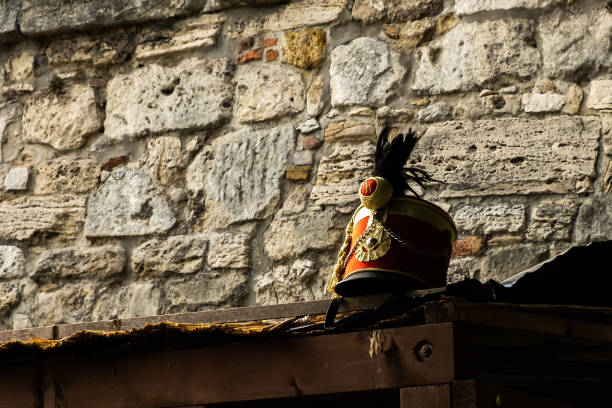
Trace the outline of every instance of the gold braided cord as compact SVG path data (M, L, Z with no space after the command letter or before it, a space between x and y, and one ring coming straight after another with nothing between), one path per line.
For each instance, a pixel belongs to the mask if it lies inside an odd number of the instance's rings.
M370 196L365 196L361 194L361 187L359 191L360 200L364 207L373 211L383 207L389 202L393 195L393 187L389 181L381 177L373 177L369 179L373 179L376 180L376 188L374 192Z
M345 233L345 239L343 244L338 254L337 262L335 266L329 283L327 287L328 292L335 294L334 289L337 283L339 282L344 271L344 264L345 260L348 255L350 250L352 234L353 230L354 219L357 212L361 207L361 205L355 212L351 218L350 222L347 226Z

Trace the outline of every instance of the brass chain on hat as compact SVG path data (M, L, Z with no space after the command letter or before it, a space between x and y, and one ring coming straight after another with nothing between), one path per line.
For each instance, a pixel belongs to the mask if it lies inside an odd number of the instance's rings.
M445 258L449 255L447 248L439 252L431 252L417 246L407 241L394 231L379 220L378 218L379 210L372 212L372 221L370 224L352 247L350 251L344 260L342 266L342 270L344 270L350 259L365 239L369 232L373 229L375 225L378 225L394 239L400 244L422 256L434 258Z

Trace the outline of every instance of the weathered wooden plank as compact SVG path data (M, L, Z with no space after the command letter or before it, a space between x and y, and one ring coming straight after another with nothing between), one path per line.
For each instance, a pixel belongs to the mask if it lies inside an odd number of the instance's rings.
M222 323L252 321L267 319L277 319L298 316L325 314L329 306L331 300L310 301L287 304L271 305L267 306L245 307L200 312L196 312L123 319L119 322L121 331L141 327L147 324L152 324L167 321L178 323ZM354 311L372 309L380 305L392 295L389 294L376 295L350 298L345 298L340 307L340 312Z
M413 387L408 387L400 389L400 408L452 408L451 403L451 393L450 384L435 384L437 385L432 385Z
M62 395L65 406L78 406L114 408L135 407L166 407L301 396L393 388L447 382L453 379L453 365L452 324L442 324L329 335L279 339L260 342L247 342L182 350L169 350L152 353L66 359L49 363L47 367ZM426 340L433 345L433 351L428 359L418 360L414 352L415 346ZM0 375L0 394L5 391Z
M519 305L500 303L470 303L458 300L454 301L432 303L424 306L426 323L449 322L461 322L473 324L543 333L553 335L612 342L612 323L603 323L560 316L561 313L576 313L579 308L584 313L590 311L596 317L601 314L608 315L609 309L581 307L569 308L560 308L555 306L531 305Z
M3 331L0 331L0 344L10 341L27 341L35 339L53 339L53 326L46 326L48 327L43 327L23 329Z
M114 331L118 330L119 326L116 321L112 320L110 321L105 321L91 322L71 324L64 324L55 326L55 338L60 339L68 337L73 334L85 330L108 331Z

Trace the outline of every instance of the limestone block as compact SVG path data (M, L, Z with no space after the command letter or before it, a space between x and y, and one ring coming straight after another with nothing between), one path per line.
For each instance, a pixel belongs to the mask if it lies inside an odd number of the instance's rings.
M230 118L232 109L233 89L231 82L233 68L227 58L208 59L190 58L182 61L174 67L163 67L157 64L147 65L130 73L117 75L108 82L105 128L105 135L111 140L118 141L144 135L165 133L170 131L186 129L206 129L220 125Z
M527 238L531 240L542 241L553 240L557 241L564 240L570 240L572 228L578 210L578 206L576 202L572 200L557 200L555 201L546 201L539 204L535 209L531 219L529 228L527 232Z
M99 34L85 34L73 35L68 38L64 38L57 40L51 42L45 51L48 60L51 65L86 64L91 64L95 66L103 66L123 62L126 58L134 49L133 34L129 31L125 29L120 29L109 31Z
M35 56L27 50L18 55L12 57L7 60L5 64L5 69L8 81L21 81L32 80L34 76L35 60Z
M277 118L303 111L305 107L304 94L304 85L300 74L286 67L273 64L267 64L254 67L243 67L236 77L237 86L236 99L237 108L236 115L240 122L259 122Z
M279 304L322 299L324 290L324 283L314 262L308 259L298 259L291 266L287 265L276 266L269 271L257 277L255 283L256 303L259 305Z
M28 100L23 112L22 124L24 137L27 142L47 144L60 151L72 150L83 146L87 137L100 130L102 123L97 108L96 101L93 89L85 85L74 85L65 93L50 92L38 94Z
M440 13L443 8L443 0L405 0L401 1L395 0L356 0L353 8L352 15L354 19L367 23L372 23L384 19L390 22L394 22L410 20L415 20L427 16L431 16Z
M368 106L382 106L395 91L405 73L405 68L400 64L399 54L389 48L386 43L367 37L360 37L347 44L336 47L331 54L330 78L331 102L333 106L357 105Z
M583 91L581 87L577 84L573 83L567 83L567 86L564 91L565 104L562 110L563 113L572 114L576 114L579 112L581 104L583 97Z
M420 110L417 114L417 118L420 122L427 123L442 121L449 119L452 113L451 107L448 103L444 102L437 102L426 107Z
M444 35L416 52L416 68L413 89L422 92L436 94L470 90L480 86L486 86L493 83L498 79L507 76L525 79L536 73L540 65L540 56L538 50L532 46L535 34L534 25L528 19L502 19L482 22L470 22L462 21Z
M21 7L21 0L13 0L7 1L0 2L0 43L14 40L19 37L19 29L17 20Z
M449 267L447 273L447 283L455 283L467 279L480 279L483 261L483 257L466 256L464 257L453 257L450 261Z
M109 177L89 199L85 224L85 235L89 237L126 236L144 235L166 231L174 225L176 220L166 201L158 195L150 178L141 170L130 168L121 168L113 170Z
M147 146L147 157L144 164L149 170L150 175L162 185L175 184L183 166L183 160L181 139L179 137L165 136L149 140Z
M521 111L521 96L504 94L505 95L493 94L481 97L468 97L461 100L455 105L453 114L455 118L461 118L478 119L488 117L504 116L508 114L515 116Z
M612 239L612 193L607 193L600 196L595 196L585 200L579 209L574 231L576 241L580 243L609 240Z
M376 117L378 121L385 123L405 123L410 121L414 116L414 110L410 108L402 108L394 109L387 106L378 109L376 113Z
M579 193L591 190L595 171L599 136L601 125L597 118L565 116L542 120L514 118L492 120L482 120L474 122L456 121L430 126L417 145L411 157L413 163L427 171L433 177L444 182L440 197L454 197L546 193Z
M308 188L304 185L297 185L290 192L285 200L281 209L281 214L286 215L297 214L302 212L306 209L306 204L309 192Z
M72 2L68 8L63 0L49 0L42 3L36 0L23 0L20 21L21 32L27 35L45 35L54 34L76 30L85 30L104 27L139 23L170 18L195 13L202 8L201 2L194 0L143 0L136 2L129 0L119 0L111 2L103 0L96 0L84 2Z
M602 127L601 131L603 140L603 144L604 152L608 155L612 155L612 112L606 114L602 112L603 113L600 117L602 121Z
M531 10L536 9L540 9L563 4L565 0L457 0L455 7L455 12L460 16L468 15L485 11L497 11L517 9L527 9Z
M92 321L120 319L143 316L153 316L159 314L161 291L153 283L147 282L134 282L116 291L107 291L97 298L92 314Z
M435 22L431 19L428 18L424 19L411 21L401 24L389 24L384 26L383 31L393 49L399 52L410 53L418 46L432 38L435 27Z
M92 283L82 283L68 284L60 288L53 284L42 287L35 296L32 302L31 309L32 322L34 327L87 321L91 321L91 313L95 299L95 285Z
M505 204L504 203L491 205L467 205L460 207L452 215L460 234L466 234L464 233L487 235L495 233L515 233L523 230L526 222L526 212L524 204Z
M258 18L254 18L250 15L236 18L228 24L227 36L231 38L238 39L252 37L264 32L284 31L304 27L321 26L338 20L347 3L347 0L306 0L298 2L291 2L281 9L265 15Z
M25 275L25 260L23 252L19 247L7 245L0 245L0 280L9 279L20 278Z
M84 193L93 191L97 187L100 176L101 166L97 160L89 159L60 159L43 163L37 166L36 173L36 183L34 189L35 194L76 193Z
M15 167L11 168L5 177L4 182L4 189L7 191L24 191L28 189L28 183L30 171L30 167Z
M37 260L34 268L32 277L37 281L42 282L56 282L61 279L118 279L122 273L125 261L125 251L121 246L115 245L108 245L97 247L71 247L46 250Z
M211 268L248 268L250 265L251 239L251 235L247 233L237 232L210 231L205 234L208 238L209 242L209 250L207 256L207 265Z
M297 129L300 133L305 134L311 133L315 131L320 129L321 127L319 123L316 119L311 119L307 120L298 126Z
M485 282L491 278L500 282L524 270L540 263L548 259L550 255L548 246L544 245L529 245L524 244L505 248L496 248L487 252L482 265L480 280Z
M165 298L167 303L165 313L170 313L194 311L238 306L247 293L247 287L248 273L243 270L229 270L231 271L213 272L203 272L187 279L172 279L167 282L165 289Z
M565 97L562 95L550 93L543 94L531 93L527 93L522 95L522 104L525 112L535 113L548 112L557 112L561 111L565 103Z
M58 235L62 238L69 239L76 237L85 218L85 198L71 195L56 195L45 197L20 197L16 199L0 203L0 239L6 239L27 240L38 234Z
M612 34L612 19L609 12L603 7L588 13L568 15L560 12L553 13L547 18L541 20L539 31L541 39L540 46L545 73L552 77L563 77L576 81L575 74L585 75L603 69L612 67L612 53L609 52Z
M22 296L18 281L10 281L6 282L0 282L0 316L5 316L16 306L20 303Z
M295 150L295 131L290 124L269 130L254 130L248 127L227 134L215 140L210 149L202 149L186 170L187 189L193 192L204 192L207 211L218 211L218 216L224 214L232 222L263 218L269 215L280 199L280 182Z
M595 80L591 82L590 88L590 92L587 101L587 107L594 109L603 110L612 110L612 80Z
M264 248L267 255L270 259L277 260L298 256L311 249L319 250L336 248L338 239L343 233L342 229L335 229L334 211L327 210L322 212L309 212L290 216L277 215L264 233Z
M311 150L299 150L301 151L296 151L293 157L293 165L298 166L309 166L313 164L314 162L314 152Z
M608 163L604 178L603 188L603 192L606 193L612 192L612 161L608 161Z
M186 274L198 272L203 269L206 254L208 246L206 234L197 234L195 235L181 235L166 237L168 238L148 240L134 249L131 256L131 262L132 270L139 275L149 277L158 277L170 274Z
M162 24L157 27L153 27L145 31L135 51L135 57L140 60L148 58L156 57L211 47L217 44L217 39L221 31L225 17L215 14L204 14L197 17L181 21L169 27L167 23Z
M271 6L279 4L286 4L286 0L207 0L204 7L203 12L206 13L214 11L219 11L231 8L243 6L250 7L267 6Z
M322 76L317 76L312 82L308 90L307 95L307 112L309 116L314 117L320 115L324 107L325 102L324 99L324 84Z
M326 143L343 142L362 142L366 140L375 142L377 139L375 128L372 124L364 122L352 120L331 123L326 127L324 140Z
M324 30L320 29L310 29L309 28L296 31L289 31L285 32L285 44L283 48L283 53L282 62L306 69L311 69L319 66L325 57L326 45L326 34Z
M335 147L331 154L322 157L318 167L315 185L312 190L310 197L311 202L315 205L344 205L354 203L359 200L358 191L360 183L372 174L374 165L373 161L374 145L370 142L364 142L359 145L344 145L340 144Z
M0 161L5 162L9 162L17 159L18 155L23 144L21 136L21 128L22 106L20 103L14 102L4 103L0 102Z

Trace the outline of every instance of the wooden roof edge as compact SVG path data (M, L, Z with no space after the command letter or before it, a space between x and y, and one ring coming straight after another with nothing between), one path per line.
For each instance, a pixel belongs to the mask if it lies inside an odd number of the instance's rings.
M0 344L10 341L27 341L35 339L57 340L69 337L78 332L90 330L107 332L126 331L141 328L149 324L167 322L186 324L234 323L289 318L310 315L326 314L331 299L320 300L274 305L243 307L206 311L159 315L102 321L65 324L51 326L0 331ZM500 303L484 303L443 296L432 302L425 301L421 306L424 311L425 323L437 323L459 321L481 324L505 325L516 326L516 317L525 313L529 316L538 315L538 317L555 315L573 320L591 320L588 315L596 316L599 324L609 326L612 321L612 308L602 308L566 305L531 305ZM393 294L380 294L367 296L344 298L340 306L339 312L347 312L374 309L381 305L390 298ZM443 294L443 288L410 292L406 295Z
M51 326L0 331L0 344L10 341L27 341L35 339L56 340L68 337L78 332L87 330L106 331L125 331L143 327L149 324L164 322L195 324L204 323L230 323L277 319L299 316L325 314L330 304L330 299L309 301L285 304L245 307L196 312L181 313L119 319L103 321L62 324ZM347 312L372 309L380 305L392 295L389 294L376 295L348 298L344 298L339 310L341 312ZM418 293L427 291L414 291Z

